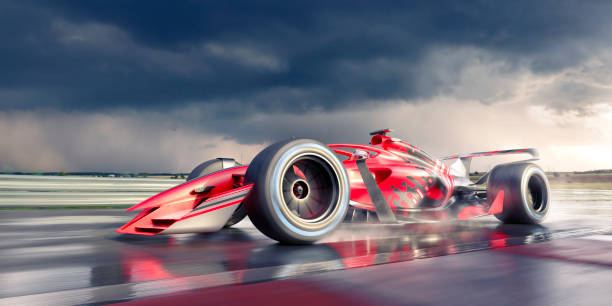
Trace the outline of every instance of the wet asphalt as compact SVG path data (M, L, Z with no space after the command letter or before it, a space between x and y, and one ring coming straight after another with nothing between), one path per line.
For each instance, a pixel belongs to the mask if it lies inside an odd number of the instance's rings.
M170 299L190 299L194 295L217 291L227 298L212 303L231 303L247 299L258 302L251 292L273 292L280 303L285 295L295 296L296 282L304 288L306 297L329 297L314 300L320 304L350 301L366 304L511 304L518 301L531 305L607 304L611 296L609 286L612 281L612 191L553 190L550 215L542 225L502 225L493 216L468 221L438 222L416 222L390 225L361 223L345 223L328 239L312 246L283 246L264 236L246 220L231 228L215 233L148 237L116 234L113 230L128 221L135 215L118 209L0 210L0 305L53 305L100 304L120 302L168 304Z

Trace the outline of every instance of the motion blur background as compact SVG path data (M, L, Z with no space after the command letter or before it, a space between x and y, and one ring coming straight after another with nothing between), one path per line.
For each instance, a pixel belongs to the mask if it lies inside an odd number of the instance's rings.
M612 279L612 22L612 1L101 1L54 1L2 0L0 4L0 305L98 305L123 301L133 305L209 304L406 305L609 305ZM313 138L328 143L368 143L368 132L383 128L395 128L391 136L401 138L436 156L500 149L536 147L552 186L550 214L541 225L502 224L492 216L458 222L424 222L417 220L395 224L374 224L373 220L342 223L333 234L312 246L281 246L258 231L248 219L215 233L145 236L116 234L115 230L137 215L123 209L182 182L195 165L215 157L230 157L247 164L267 144L292 136ZM472 179L476 180L500 159L474 159Z
M452 153L533 146L541 150L543 168L548 171L568 171L612 168L612 18L611 1L436 1L389 1L384 3L368 1L230 1L5 1L0 4L0 171L64 171L187 172L200 161L222 156L248 162L265 144L291 136L311 137L326 142L368 143L367 131L388 127L396 129L394 134L438 156ZM476 164L474 170L486 170L491 163Z

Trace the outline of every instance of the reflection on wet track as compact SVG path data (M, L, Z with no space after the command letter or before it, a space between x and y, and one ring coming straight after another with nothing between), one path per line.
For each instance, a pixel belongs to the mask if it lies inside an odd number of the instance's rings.
M113 230L132 217L121 210L5 210L0 212L0 304L80 304L122 301L192 289L258 282L336 270L341 270L425 258L567 238L600 235L605 236L611 234L612 193L555 191L553 207L550 218L541 226L515 225L503 225L491 217L466 222L432 223L410 223L390 225L355 223L345 224L332 236L318 244L310 246L290 246L280 245L260 234L247 220L233 228L210 234L192 234L146 237L115 234ZM586 205L580 202L580 198L588 199Z

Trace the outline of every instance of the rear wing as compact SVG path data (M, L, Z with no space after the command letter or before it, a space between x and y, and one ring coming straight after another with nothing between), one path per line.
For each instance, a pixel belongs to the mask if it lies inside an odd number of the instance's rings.
M534 161L539 159L539 155L537 150L533 148L526 148L522 149L501 150L484 152L479 152L464 154L457 154L439 158L442 160L447 160L458 159L450 167L451 173L455 178L456 183L459 185L471 185L473 184L478 185L484 183L488 177L488 173L482 176L476 183L472 183L469 178L471 159L474 157L481 157L505 155L516 154L527 154L531 155L531 159L525 160L523 161Z
M464 154L457 154L439 158L442 160L461 159L476 157L493 156L499 155L518 154L529 154L532 156L532 160L536 160L540 158L537 150L533 148L525 148L523 149L517 149L503 150L483 152L479 152Z

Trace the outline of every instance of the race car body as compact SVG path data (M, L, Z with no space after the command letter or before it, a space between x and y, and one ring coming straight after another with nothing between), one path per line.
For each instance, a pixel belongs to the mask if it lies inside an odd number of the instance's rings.
M540 223L549 208L549 186L544 172L532 162L538 157L535 149L522 149L459 154L437 159L415 146L386 135L390 130L373 131L369 145L351 144L335 144L325 145L310 139L291 139L273 144L258 154L249 166L243 166L230 159L218 159L205 162L194 169L185 183L163 192L127 210L143 210L134 219L117 230L119 233L147 235L218 231L225 226L231 226L248 215L256 227L271 238L288 243L311 243L325 236L346 219L389 223L417 219L439 220L450 219L468 219L481 216L494 215L504 222L525 223ZM475 157L521 153L531 154L532 158L525 161L499 165L475 183L469 179L470 160ZM457 160L448 166L442 160Z
M151 235L162 233L210 232L219 230L226 224L232 214L250 190L253 184L243 185L243 178L248 166L240 166L221 170L210 175L192 180L156 195L128 209L128 211L143 210L134 219L116 231L121 233Z

